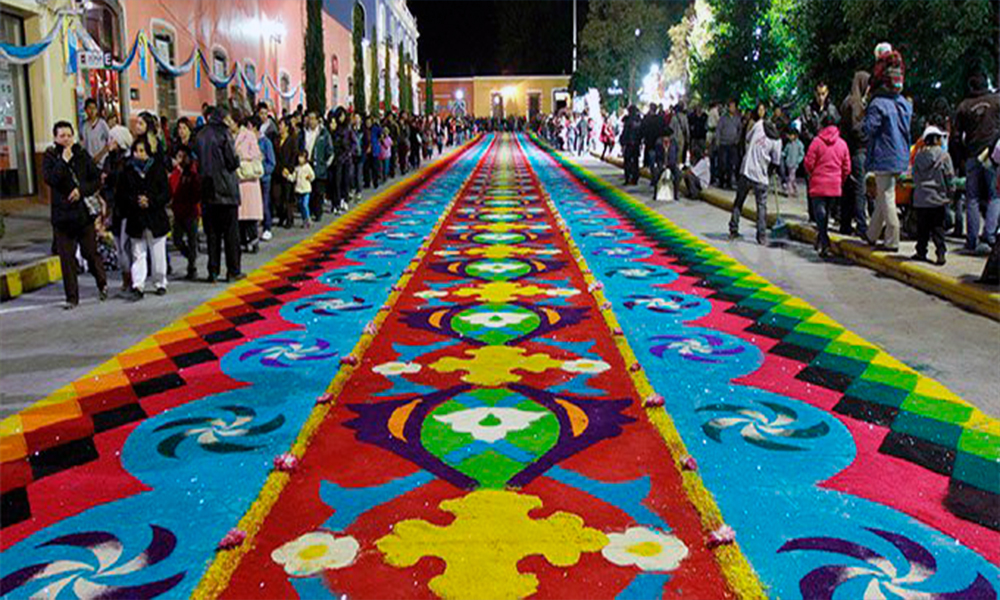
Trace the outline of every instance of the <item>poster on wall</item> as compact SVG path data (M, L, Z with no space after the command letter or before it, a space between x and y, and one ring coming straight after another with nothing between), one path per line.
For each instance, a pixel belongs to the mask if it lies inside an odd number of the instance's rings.
M16 119L14 85L12 72L10 67L5 61L0 66L0 130L14 131L15 127Z

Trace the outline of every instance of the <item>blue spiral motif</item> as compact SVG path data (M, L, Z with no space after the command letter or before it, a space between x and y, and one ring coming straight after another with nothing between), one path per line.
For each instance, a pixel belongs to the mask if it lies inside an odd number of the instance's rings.
M260 446L251 445L253 438L269 434L281 428L285 422L285 416L279 415L263 423L254 424L258 413L249 407L232 405L219 407L221 411L228 413L227 417L200 416L183 418L167 422L155 428L154 432L171 432L157 446L157 451L163 456L169 458L177 458L178 447L186 440L191 439L203 449L210 452L223 454L252 451Z
M346 299L331 295L321 295L308 298L301 302L296 304L294 311L296 313L307 310L316 315L325 316L333 316L349 312L354 312L372 308L372 304L367 304L364 299L356 296Z
M761 401L760 404L770 411L770 415L756 409L729 403L720 403L712 404L696 409L697 412L716 413L725 413L711 419L702 425L703 430L709 438L721 443L723 431L732 428L738 429L740 435L746 442L768 450L791 451L805 450L807 448L787 442L813 439L825 436L831 431L829 425L822 421L814 425L803 427L796 427L800 420L797 412L788 407L772 402Z
M685 360L702 363L722 363L726 357L743 354L747 348L743 345L737 345L726 337L710 333L701 333L690 335L667 335L655 336L650 340L660 342L660 343L651 347L650 352L661 359L668 354L678 355Z
M170 530L151 524L152 540L141 553L127 561L122 559L125 544L116 535L102 531L82 532L64 535L40 544L37 548L64 549L67 557L34 564L14 571L0 579L0 596L9 597L52 598L64 597L91 598L117 598L144 599L157 597L173 589L185 576L185 571L160 580L125 585L123 580L141 578L142 571L160 563L169 557L177 547L177 538ZM81 556L81 551L89 552L89 556Z
M843 539L831 537L813 537L793 539L782 546L777 552L814 551L840 555L854 559L853 564L822 566L807 573L799 582L802 598L813 599L831 599L840 586L852 585L855 596L867 598L901 598L951 600L967 600L993 599L997 597L996 590L981 573L964 589L948 592L929 592L922 589L937 572L938 566L934 556L923 546L900 534L873 528L865 529L887 541L899 551L906 563L900 564L865 546Z
M661 292L656 295L629 295L624 305L627 309L633 310L640 307L655 313L685 321L695 320L709 314L712 305L706 300L697 296L675 292Z
M330 343L320 338L315 338L312 342L280 337L262 340L255 347L240 354L238 362L245 362L252 358L258 358L260 365L267 367L286 368L300 362L318 361L332 358L338 355L337 351L331 348Z

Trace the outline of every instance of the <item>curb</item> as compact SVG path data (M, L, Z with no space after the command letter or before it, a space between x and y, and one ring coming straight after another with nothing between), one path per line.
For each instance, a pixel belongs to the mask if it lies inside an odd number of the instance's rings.
M50 256L22 266L16 267L0 273L0 302L5 302L20 296L24 293L36 290L61 280L62 275L59 257Z
M909 261L875 251L865 243L830 232L829 235L833 252L860 265L902 282L950 301L961 307L1000 322L1000 292L994 292L943 274L929 270ZM815 229L805 224L788 222L789 235L792 239L813 244L817 235ZM700 199L726 211L732 211L733 202L712 189L701 191ZM748 204L742 210L743 217L756 220L756 209ZM623 161L612 156L603 161L622 168ZM768 214L768 225L773 225L777 218L776 214ZM644 168L639 171L643 177L650 178L649 170ZM591 155L600 160L600 155L592 151Z

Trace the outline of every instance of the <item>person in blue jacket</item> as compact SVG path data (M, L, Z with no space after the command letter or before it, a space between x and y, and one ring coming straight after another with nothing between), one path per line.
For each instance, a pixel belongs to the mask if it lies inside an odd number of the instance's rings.
M899 249L900 227L895 198L896 181L899 175L908 169L910 152L909 136L912 114L912 105L902 94L903 62L898 52L893 51L882 56L876 68L872 86L874 90L872 99L867 108L862 129L868 140L866 170L875 174L876 190L874 208L867 231L868 242L873 245L884 239L882 250L895 253Z

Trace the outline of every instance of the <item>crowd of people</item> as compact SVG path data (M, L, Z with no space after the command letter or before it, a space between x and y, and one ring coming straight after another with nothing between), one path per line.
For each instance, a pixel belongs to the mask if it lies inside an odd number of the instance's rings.
M87 99L78 143L76 129L70 121L59 121L53 128L53 145L43 154L43 179L50 188L54 249L61 261L67 309L79 306L78 273L85 268L95 279L101 301L109 297L107 270L122 270L122 293L132 301L142 300L148 290L164 296L172 269L168 252L168 238L186 262L185 280L199 280L199 247L207 249L206 282L235 281L244 278L242 253L255 253L282 228L310 227L327 213L340 214L361 197L362 191L419 168L421 163L444 151L444 147L466 142L479 125L463 118L411 115L392 110L382 116L364 115L339 107L323 115L298 108L279 117L271 104L262 101L251 111L248 102L234 101L228 106L204 105L197 119L182 117L173 123L142 111L127 128L115 114L100 115L96 101Z
M585 113L566 112L541 118L535 125L539 134L560 150L579 154L601 148L601 157L617 148L624 160L625 185L638 184L641 163L649 169L657 199L679 198L682 191L694 199L709 185L737 191L729 226L731 237L739 237L740 213L748 195L753 192L757 206L757 242L767 243L767 197L769 193L798 197L798 180L805 180L808 218L817 228L816 250L824 257L830 255L830 221L845 235L856 235L879 251L897 252L903 232L917 238L916 260L946 264L945 232L964 239L963 254L991 255L980 281L996 284L998 221L1000 217L1000 146L1000 94L990 90L986 75L971 76L965 99L953 109L944 97L929 103L924 115L914 115L914 99L904 93L905 65L901 53L885 43L876 46L873 69L855 73L848 95L836 104L826 83L817 84L809 103L796 112L763 99L751 111L741 111L736 99L686 107L683 100L668 108L653 103L642 114L634 104L619 113L603 114L597 124ZM928 257L928 243L935 242L934 260Z

